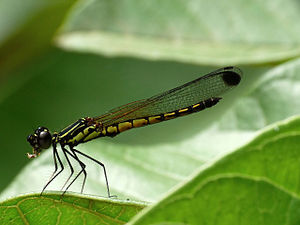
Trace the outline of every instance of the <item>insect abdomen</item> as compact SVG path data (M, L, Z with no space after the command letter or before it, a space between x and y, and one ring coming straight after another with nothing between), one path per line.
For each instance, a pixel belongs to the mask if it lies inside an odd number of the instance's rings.
M142 127L148 125L157 123L168 120L187 115L192 113L201 111L205 109L213 106L217 104L221 98L211 98L206 100L188 107L169 112L159 115L150 116L142 118L139 118L123 122L105 127L103 131L102 132L103 136L112 136L112 137L120 133L130 129L133 128Z

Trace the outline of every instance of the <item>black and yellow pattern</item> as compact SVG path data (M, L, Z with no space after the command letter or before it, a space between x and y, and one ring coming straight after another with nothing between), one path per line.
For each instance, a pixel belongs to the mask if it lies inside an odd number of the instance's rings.
M179 109L175 111L157 115L134 119L114 124L104 127L100 130L94 125L89 126L79 125L82 122L84 125L84 119L77 121L74 125L77 127L76 132L69 131L70 135L67 140L66 144L76 145L80 143L86 142L99 137L108 136L113 137L120 133L133 128L143 127L144 126L157 123L168 120L183 116L196 112L203 110L214 105L218 103L221 98L212 98L207 100L193 105L185 108ZM63 137L60 133L59 138ZM78 133L79 129L82 132ZM66 131L62 134L65 135Z
M81 172L72 180L65 190L66 191L69 187L77 178L82 172L84 175L84 183L86 177L85 164L77 157L80 155L90 159L97 163L103 167L109 196L110 194L104 165L95 159L73 148L78 144L87 142L96 138L107 136L113 137L127 130L165 121L197 112L216 105L222 98L222 94L236 86L240 83L242 73L237 67L226 67L210 73L190 82L147 99L136 101L116 108L101 116L92 118L90 117L82 118L78 120L58 133L51 135L48 129L44 127L40 127L31 135L27 139L33 148L33 154L27 154L30 159L38 156L42 150L48 148L52 143L54 160L56 169L51 178L44 188L43 191L49 184L64 168L57 152L56 145L60 144L69 165L72 169L72 166L68 157L69 156L76 160L82 168ZM62 170L57 173L57 161L61 166ZM66 150L65 146L69 146L70 150ZM70 176L65 184L70 180Z

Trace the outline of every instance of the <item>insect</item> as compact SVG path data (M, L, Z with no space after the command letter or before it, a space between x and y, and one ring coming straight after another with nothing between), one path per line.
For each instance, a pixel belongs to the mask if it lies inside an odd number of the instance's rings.
M64 170L64 166L58 153L57 146L59 144L70 168L71 172L62 189L69 183L62 194L64 194L80 175L84 175L81 191L82 194L87 177L86 166L79 157L84 157L93 161L103 168L108 196L111 197L106 170L104 164L88 155L74 148L79 144L87 142L97 138L108 136L113 137L129 129L157 123L194 113L216 105L222 99L221 95L225 92L239 84L241 80L242 73L240 69L236 67L224 67L203 76L197 79L170 90L146 99L139 100L113 109L109 111L105 114L97 117L86 117L78 120L61 131L51 134L49 130L45 127L40 127L36 129L34 133L28 136L27 140L33 148L33 153L27 153L28 158L36 158L43 150L48 149L52 144L53 152L53 157L55 169L51 177L44 187L41 193L42 194L49 184ZM69 182L74 172L69 156L79 163L81 169L73 179ZM66 146L70 147L67 150Z

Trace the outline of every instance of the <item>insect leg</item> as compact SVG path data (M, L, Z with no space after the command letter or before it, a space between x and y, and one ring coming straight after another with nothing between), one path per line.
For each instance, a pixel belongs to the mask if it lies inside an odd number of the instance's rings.
M71 172L68 178L62 187L61 190L63 190L65 186L68 182L72 176L74 172L73 166L72 165L67 155L67 153L70 154L64 146L61 146L61 147L66 159L67 159L67 162L70 168Z
M102 167L104 172L106 184L108 195L109 199L111 197L117 197L114 195L110 195L110 191L108 181L107 175L105 167L105 165L99 161L79 151L73 148L71 148L71 151L74 152L75 155L75 152L93 161Z
M77 156L73 151L72 152L72 153L68 151L68 150L64 148L65 153L69 154L72 158L73 158L80 164L81 168L81 170L71 182L67 187L63 193L63 196L69 188L81 174L82 173L84 173L84 179L83 184L81 190L81 194L83 191L83 190L86 180L87 175L86 170L85 171L86 166ZM72 150L72 148L70 149Z
M42 190L41 194L39 195L42 195L45 190L50 183L64 170L64 167L62 162L58 154L56 147L56 143L53 143L53 155L55 167L55 169L52 175L49 180L46 184ZM56 158L57 158L59 163L61 167L61 169L57 174L56 172L58 168Z

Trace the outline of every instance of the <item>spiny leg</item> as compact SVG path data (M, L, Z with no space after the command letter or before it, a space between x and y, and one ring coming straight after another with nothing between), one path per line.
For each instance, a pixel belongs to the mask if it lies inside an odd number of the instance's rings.
M53 144L53 155L54 159L55 169L52 175L49 180L46 184L42 190L43 191L39 194L42 195L45 190L50 183L64 170L64 167L62 162L59 156L56 148L56 144ZM61 167L61 170L57 173L56 173L58 166L57 168L57 163L56 158L57 158Z
M95 162L102 167L104 172L106 184L108 195L109 199L111 197L117 197L114 195L110 195L110 191L108 181L106 170L104 164L97 160L91 157L90 156L83 153L71 147L71 151L74 152L75 155L75 152L82 155L83 156Z
M85 169L86 165L78 158L76 154L72 151L72 153L71 153L66 149L64 149L64 151L77 161L80 165L82 169L81 170L71 182L67 187L63 193L63 196L69 188L81 174L83 171L84 175L84 179L83 184L81 190L81 194L83 191L84 185L85 185L87 174Z
M61 146L61 147L66 159L71 171L71 173L66 181L62 187L61 190L63 190L65 186L68 182L72 176L74 172L73 166L72 165L66 153L71 154L68 150L63 147L65 146Z

